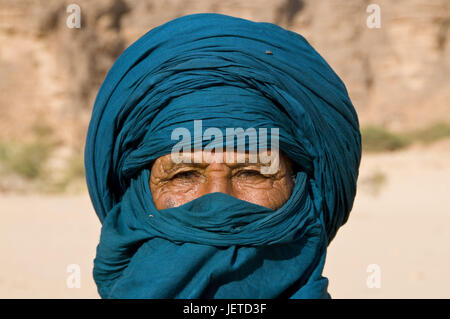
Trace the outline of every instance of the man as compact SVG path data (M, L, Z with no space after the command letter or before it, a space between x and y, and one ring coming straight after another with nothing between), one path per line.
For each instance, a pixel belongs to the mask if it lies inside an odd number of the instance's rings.
M255 22L218 14L196 14L178 18L150 31L126 50L111 68L97 96L88 132L85 155L87 183L94 207L102 223L102 233L94 264L94 277L101 297L111 298L328 298L327 279L322 276L327 247L341 225L346 222L354 200L361 153L361 143L357 116L344 85L328 65L303 37L272 24Z

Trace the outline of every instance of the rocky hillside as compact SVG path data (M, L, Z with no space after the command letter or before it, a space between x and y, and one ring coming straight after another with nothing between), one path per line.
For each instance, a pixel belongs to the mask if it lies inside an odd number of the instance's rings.
M372 124L398 130L428 125L437 121L450 121L450 0L377 0L380 10L381 28L369 28L366 22L371 13L366 10L371 1L359 0L258 0L248 1L226 0L99 0L95 1L79 0L75 2L81 9L81 28L67 28L67 6L75 1L49 0L0 0L0 141L20 141L35 140L37 136L51 136L51 140L58 148L59 157L70 156L82 149L92 106L99 87L107 71L115 59L125 48L150 29L181 15L202 12L214 12L237 16L257 21L273 22L303 35L325 58L345 82L359 114L362 125Z

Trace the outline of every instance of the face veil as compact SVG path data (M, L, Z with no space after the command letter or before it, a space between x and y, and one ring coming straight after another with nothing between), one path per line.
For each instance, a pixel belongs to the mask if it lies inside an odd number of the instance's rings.
M122 53L107 75L97 95L88 131L85 152L86 179L93 206L103 226L94 264L94 278L102 298L327 298L327 279L322 276L327 246L347 219L354 200L361 154L361 139L357 115L343 83L319 54L298 34L269 23L254 22L225 15L205 13L183 16L151 30ZM191 123L201 119L206 127L279 128L279 147L297 166L294 189L288 201L276 211L220 193L207 194L181 206L160 210L155 208L148 183L151 163L160 156L169 154L176 141L171 140L171 131L181 126L193 131Z

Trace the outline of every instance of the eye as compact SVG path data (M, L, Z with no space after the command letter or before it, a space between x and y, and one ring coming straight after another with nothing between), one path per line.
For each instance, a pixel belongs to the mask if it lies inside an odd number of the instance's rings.
M184 171L176 174L171 178L172 180L175 179L191 179L195 178L199 176L199 173L195 171Z
M249 178L256 177L265 178L265 176L260 173L260 172L256 170L252 170L248 169L250 170L242 170L235 174L236 177L245 178Z

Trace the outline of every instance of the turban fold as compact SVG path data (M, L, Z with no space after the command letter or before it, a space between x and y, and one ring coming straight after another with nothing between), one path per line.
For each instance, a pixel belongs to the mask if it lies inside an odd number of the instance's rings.
M341 225L346 222L354 201L361 153L361 140L357 115L343 83L319 54L298 34L269 23L255 22L224 15L204 13L183 16L151 30L124 51L108 73L97 95L87 136L85 158L87 184L94 208L102 224L101 236L94 262L94 278L101 296L109 298L328 298L327 279L322 276L327 247ZM203 127L234 128L279 128L279 147L296 165L295 185L290 199L276 211L220 193L207 194L179 207L156 210L149 187L151 164L159 157L170 153L176 141L170 139L174 128L184 127L193 132L193 120L202 120Z

